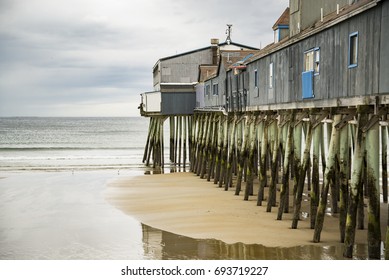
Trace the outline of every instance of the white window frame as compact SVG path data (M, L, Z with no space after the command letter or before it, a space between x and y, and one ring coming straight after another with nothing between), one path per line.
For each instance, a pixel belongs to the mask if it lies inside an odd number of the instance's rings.
M320 49L321 48L317 47L304 52L303 72L313 71L315 76L320 74Z

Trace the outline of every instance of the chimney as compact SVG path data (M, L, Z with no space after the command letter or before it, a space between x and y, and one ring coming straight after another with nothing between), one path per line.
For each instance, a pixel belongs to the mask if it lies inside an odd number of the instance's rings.
M213 65L217 65L218 64L219 56L219 39L211 39L212 58L212 63Z

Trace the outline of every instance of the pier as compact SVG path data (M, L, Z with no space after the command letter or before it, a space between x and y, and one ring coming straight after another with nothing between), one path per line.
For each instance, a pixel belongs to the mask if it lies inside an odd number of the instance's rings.
M368 259L380 259L382 250L386 243L385 258L389 259L389 230L383 240L380 217L383 205L388 212L388 175L387 171L389 88L388 74L389 57L387 53L389 42L387 29L389 5L387 1L365 1L340 6L331 0L332 10L322 10L309 26L309 16L302 13L305 1L292 1L273 27L276 42L260 50L234 43L230 39L221 44L213 38L210 47L159 60L153 70L155 91L142 94L141 114L150 118L150 127L143 160L145 164L163 171L165 166L164 144L164 129L169 135L169 165L171 171L191 172L227 191L231 191L245 201L255 199L257 206L266 208L266 212L274 213L275 221L284 219L284 213L291 213L290 230L298 229L300 219L309 217L313 243L320 243L326 215L339 217L339 242L344 243L343 256L352 259L355 237L359 230L368 230ZM180 61L188 61L188 56L199 62L190 77L172 87L172 80L183 80L180 74L185 66ZM301 23L294 22L297 12L301 18ZM308 210L302 210L303 203L309 203ZM301 25L307 20L305 30Z

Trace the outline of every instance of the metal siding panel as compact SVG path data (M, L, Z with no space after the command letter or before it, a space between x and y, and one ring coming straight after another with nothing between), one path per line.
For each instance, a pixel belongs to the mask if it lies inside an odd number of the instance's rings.
M192 114L196 104L196 92L190 93L178 93L176 92L172 93L168 93L164 92L162 95L162 102L161 111L162 115L183 115Z
M161 70L165 67L172 69L170 75L161 75L161 83L175 83L184 82L182 78L189 78L189 81L185 81L186 82L197 82L198 74L198 66L201 64L210 64L212 61L212 54L211 49L207 49L200 51L186 54L161 61Z

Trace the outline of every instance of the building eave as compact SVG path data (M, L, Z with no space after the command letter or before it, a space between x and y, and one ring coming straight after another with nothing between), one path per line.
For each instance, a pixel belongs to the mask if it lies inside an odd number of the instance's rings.
M372 8L378 5L382 0L376 0L374 1L370 1L367 3L363 3L358 6L354 9L343 14L341 14L336 18L331 20L327 20L327 22L325 17L323 23L319 22L314 25L310 28L305 29L300 33L284 41L281 41L263 49L259 53L249 60L248 60L246 64L252 63L262 58L301 41L336 25L363 12ZM357 3L353 5L358 5Z

